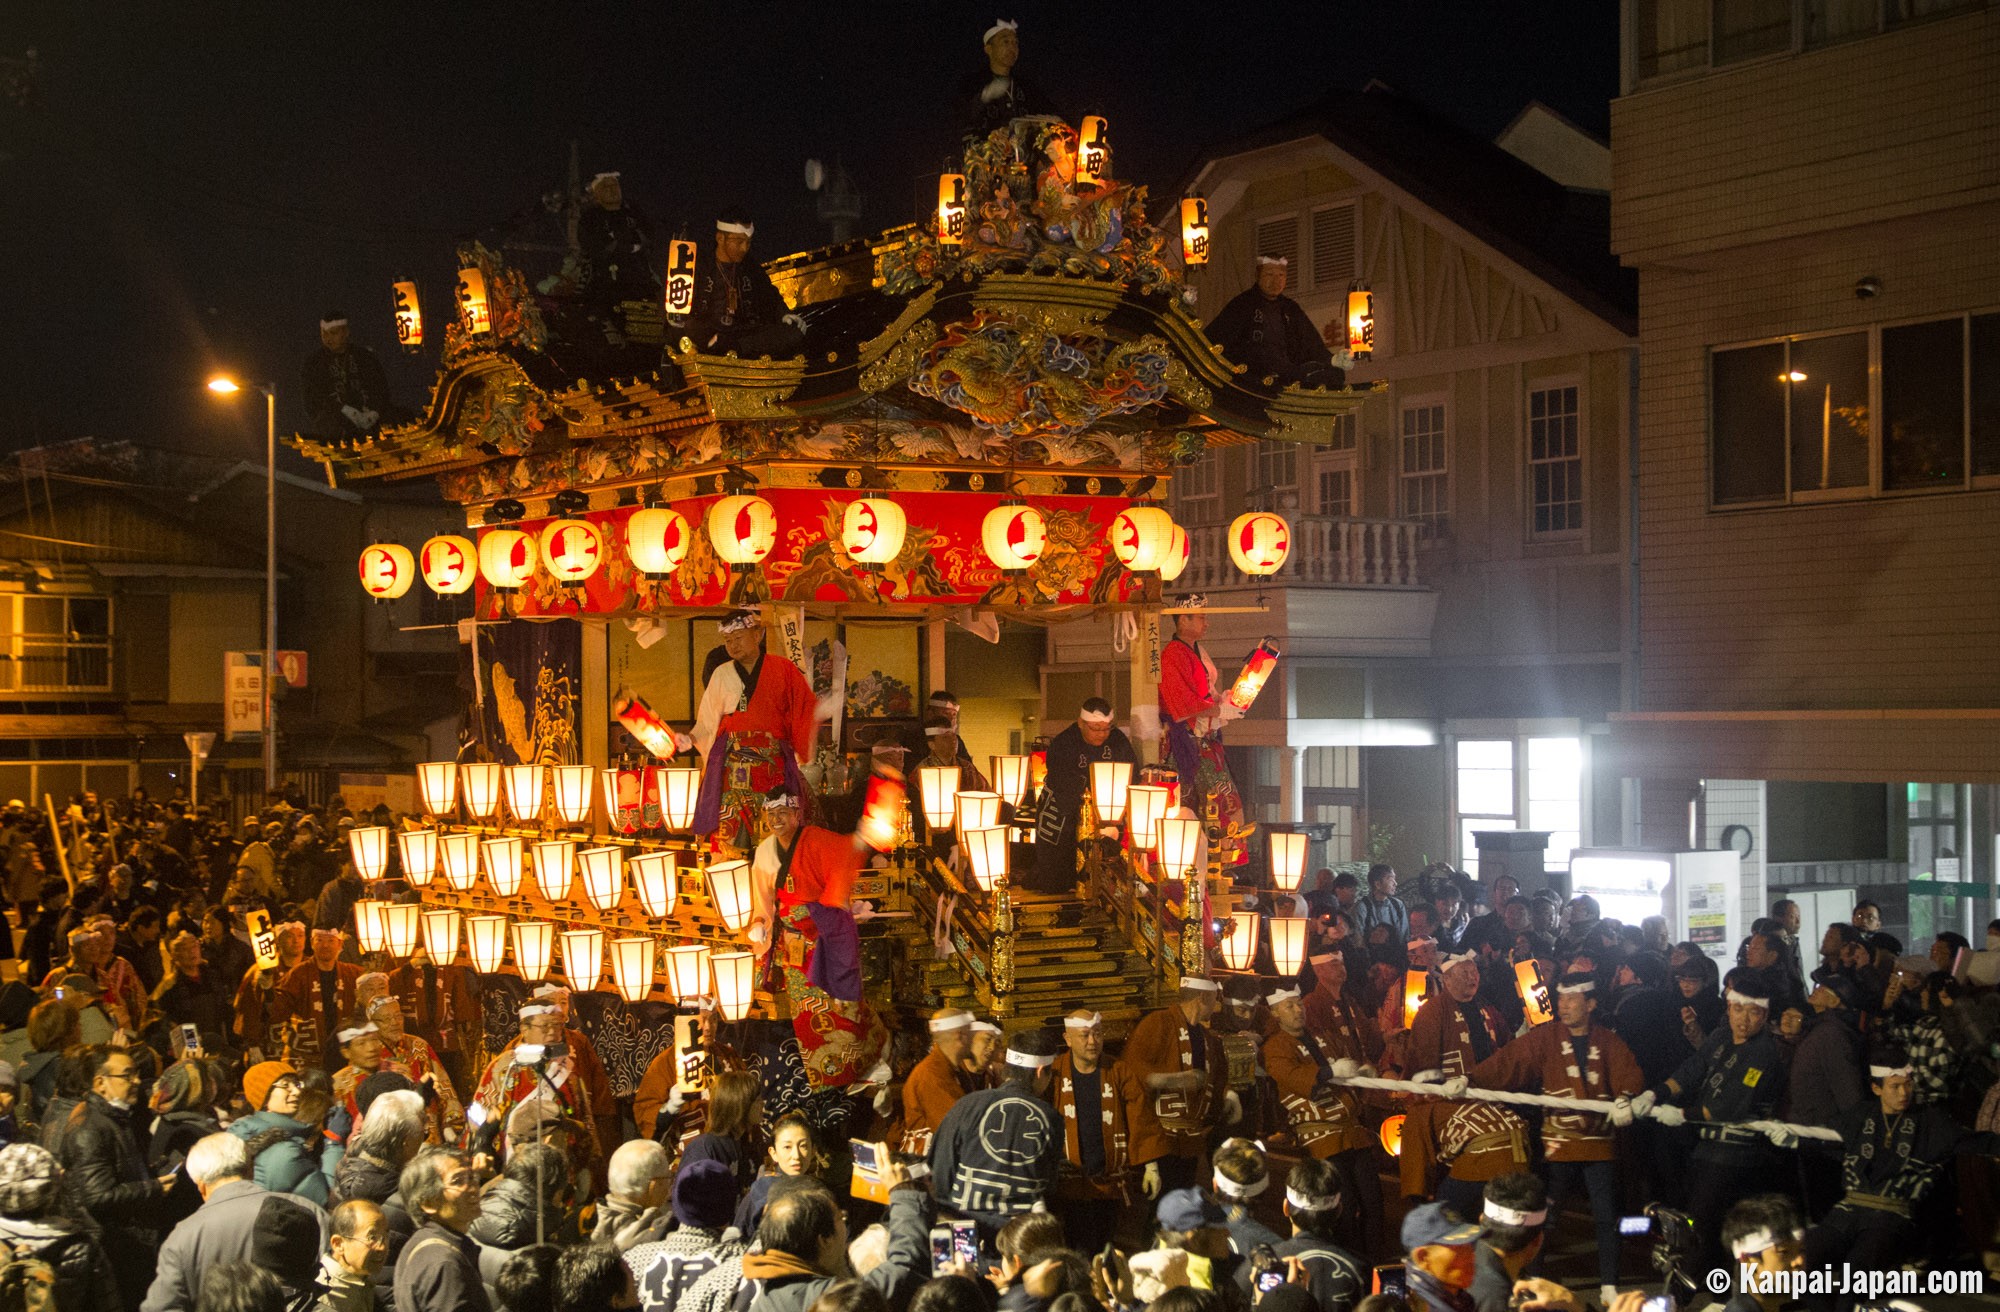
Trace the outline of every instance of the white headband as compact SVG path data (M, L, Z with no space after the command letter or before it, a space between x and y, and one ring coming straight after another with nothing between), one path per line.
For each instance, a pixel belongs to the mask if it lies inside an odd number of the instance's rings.
M553 1005L545 1003L529 1003L519 1008L517 1013L519 1020L526 1021L540 1016L558 1014L559 1008Z
M1749 996L1730 988L1726 994L1727 1003L1754 1006L1769 1010L1770 1002L1769 998L1762 998Z
M764 809L768 810L792 808L796 809L799 804L797 799L788 792L779 796L766 799L763 804Z
M754 223L739 224L718 220L716 224L716 231L749 237L754 236Z
M1294 1211L1324 1211L1338 1207L1340 1199L1338 1194L1325 1197L1316 1197L1301 1193L1288 1184L1285 1191L1286 1202Z
M1267 265L1288 266L1288 257L1260 255L1255 258L1258 265Z
M1731 1247L1734 1258L1741 1259L1761 1253L1773 1247L1777 1241L1772 1232L1767 1228L1755 1231L1736 1240Z
M1584 981L1578 983L1558 985L1557 992L1561 994L1588 994L1594 992L1594 981Z
M1082 723L1107 725L1112 723L1112 717L1109 713L1090 710L1082 710L1079 714L1079 719Z
M1183 976L1180 981L1180 987L1185 989L1220 992L1220 985L1212 980L1194 976Z
M559 985L544 983L535 989L533 995L535 999L561 998L567 1000L570 994L569 990Z
M982 37L982 45L990 41L997 35L1004 31L1018 31L1018 23L1014 20L999 20L986 30Z
M1073 1016L1064 1018L1063 1025L1065 1029L1076 1030L1088 1030L1098 1027L1101 1022L1101 1013L1092 1012L1086 1017Z
M319 320L320 329L324 330L347 325L349 321L344 317L338 318Z
M1268 1176L1246 1183L1240 1184L1225 1177L1219 1171L1212 1174L1212 1184L1216 1192L1225 1196L1245 1200L1253 1199L1264 1193L1270 1184Z
M589 185L594 188L598 183L608 179L617 180L621 178L622 174L616 171L603 171L594 175Z
M1539 1226L1546 1221L1548 1214L1546 1207L1541 1210L1533 1212L1525 1212L1506 1207L1486 1199L1483 1203L1483 1212L1486 1217L1502 1224L1519 1227L1528 1226Z
M1909 1077L1913 1076L1913 1068L1907 1064L1897 1067L1890 1067L1870 1065L1869 1073L1872 1080L1880 1081L1897 1076Z
M1411 939L1406 943L1406 951L1413 951L1422 946L1429 944L1435 944L1436 940L1431 936L1419 936Z
M969 1013L958 1011L945 1016L932 1019L928 1023L928 1030L933 1033L945 1032L969 1026L973 1023L973 1018Z
M984 1033L999 1034L1003 1032L1000 1027L989 1022L974 1020L970 1026L971 1030L976 1033Z
M1316 965L1334 960L1336 954L1330 952L1311 955L1308 963Z
M1295 988L1277 990L1267 995L1264 1000L1268 1006L1274 1007L1285 1001L1300 999L1301 991Z
M1056 1061L1054 1055L1040 1055L1030 1054L1009 1048L1005 1054L1005 1062L1009 1065L1032 1069L1039 1071Z
M1448 970L1459 964L1476 963L1476 954L1470 951L1443 957L1440 962L1440 970Z
M924 736L928 738L933 738L956 732L949 726L940 726L938 727L929 727L924 730Z
M381 994L370 1000L366 1006L365 1013L371 1017L387 1006L398 1005L397 999L392 994Z
M337 1040L340 1044L344 1045L366 1035L378 1033L378 1027L371 1023L356 1027L340 1030L337 1035Z

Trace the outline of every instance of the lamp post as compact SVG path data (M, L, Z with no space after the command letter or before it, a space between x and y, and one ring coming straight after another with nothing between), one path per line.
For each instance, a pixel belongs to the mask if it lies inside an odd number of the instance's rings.
M265 383L258 388L266 400L266 503L265 616L262 676L262 724L264 780L267 799L276 786L276 758L273 716L273 685L275 674L276 575L275 564L275 383ZM207 389L219 395L232 395L244 390L244 386L226 375L218 375L208 380Z

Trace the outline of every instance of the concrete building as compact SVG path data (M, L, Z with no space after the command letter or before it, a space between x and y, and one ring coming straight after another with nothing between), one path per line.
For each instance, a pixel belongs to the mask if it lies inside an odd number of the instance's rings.
M1536 105L1495 145L1387 89L1370 85L1206 152L1187 188L1208 198L1213 256L1197 281L1205 320L1252 283L1256 255L1288 258L1291 294L1318 325L1341 320L1350 284L1363 279L1375 291L1377 352L1350 377L1385 384L1328 449L1273 442L1216 445L1175 479L1175 514L1192 535L1192 564L1167 591L1202 591L1216 611L1207 644L1226 680L1261 635L1274 636L1286 659L1249 716L1228 731L1233 771L1255 819L1314 826L1316 863L1387 856L1408 874L1435 859L1472 867L1476 829L1548 829L1554 865L1579 843L1619 842L1622 825L1616 776L1603 776L1594 747L1626 693L1633 282L1608 253L1606 146ZM1051 727L1093 689L1128 707L1125 669L1103 630L1075 624L1052 630L1044 682ZM1223 538L1230 519L1248 508L1282 509L1296 530L1288 564L1262 586L1234 570ZM1129 688L1131 700L1150 703L1151 688Z
M2000 33L2000 9L1948 0L1624 0L1624 94L1613 104L1613 249L1639 276L1638 660L1631 712L1613 718L1615 772L1636 782L1639 839L1661 845L1732 843L1747 852L1744 912L1755 915L1785 891L1835 890L1841 920L1857 894L1882 902L1886 929L1921 944L1938 928L1982 929L1991 909L2000 754L2000 673L1991 656L2000 621L2000 543L1992 531L2000 480ZM1979 886L1945 898L1933 886L1956 876Z

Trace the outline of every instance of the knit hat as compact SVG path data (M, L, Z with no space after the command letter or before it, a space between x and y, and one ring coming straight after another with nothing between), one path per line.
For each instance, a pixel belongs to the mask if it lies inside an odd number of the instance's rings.
M35 1215L45 1210L55 1199L59 1187L61 1172L53 1156L38 1144L17 1142L0 1149L0 1212L10 1216Z
M273 1194L266 1198L259 1209L252 1227L252 1259L257 1266L273 1273L289 1288L300 1288L311 1283L318 1269L317 1257L321 1243L318 1218L291 1195Z
M718 1230L733 1224L738 1190L729 1168L719 1161L703 1159L685 1165L674 1181L671 1202L673 1215L684 1226L709 1230Z
M280 1077L297 1073L296 1068L284 1061L266 1061L254 1065L244 1074L243 1087L246 1102L255 1110L262 1111L272 1086Z

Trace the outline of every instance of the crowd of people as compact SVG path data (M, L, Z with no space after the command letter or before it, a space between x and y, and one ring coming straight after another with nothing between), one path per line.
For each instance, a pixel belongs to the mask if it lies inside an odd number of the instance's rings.
M1551 1309L1632 1312L1654 1274L1628 1253L1619 1218L1649 1212L1647 1246L1690 1277L1729 1263L1989 1266L1994 1260L2000 999L1964 968L1974 946L1952 932L1910 955L1865 900L1810 953L1788 901L1756 925L1729 972L1655 918L1633 927L1600 918L1594 902L1429 867L1402 896L1394 868L1321 873L1296 898L1313 938L1300 978L1185 975L1172 1001L1115 1042L1098 1014L1080 1008L1041 1027L936 1009L886 1069L844 1091L855 1111L839 1141L762 1074L743 1029L701 1011L699 1071L664 1053L630 1093L613 1085L565 990L545 983L522 1000L511 1040L486 1036L477 975L456 962L364 960L348 928L362 885L347 855L349 828L395 817L281 803L236 827L175 801L106 804L86 793L59 820L11 803L0 822L19 978L0 989L0 1298L7 1306L207 1312L645 1308L649 1312L1234 1312ZM1481 1089L1589 1098L1612 1111L1494 1103ZM278 964L258 964L249 917L273 920ZM1545 1021L1516 964L1550 984ZM1422 1094L1368 1087L1370 1076L1430 1084Z

